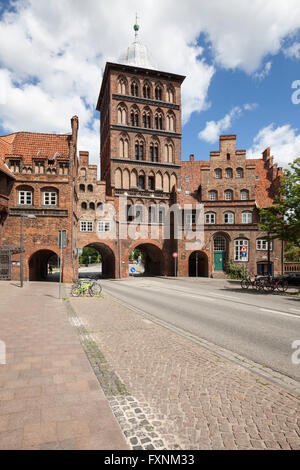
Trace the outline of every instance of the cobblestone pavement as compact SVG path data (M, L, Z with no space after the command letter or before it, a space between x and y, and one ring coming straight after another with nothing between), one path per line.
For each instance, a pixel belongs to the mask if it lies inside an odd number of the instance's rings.
M211 449L300 449L299 412L299 396L230 361L175 333L144 318L138 314L121 306L106 295L105 298L70 298L68 305L70 320L81 336L81 341L105 394L131 448L136 449L180 449L184 450Z
M82 348L78 336L68 321L64 302L57 299L58 291L57 283L26 283L22 289L11 283L2 281L0 289L0 340L6 343L6 364L0 364L0 450L10 450L35 449L39 450L62 449L66 450L87 449L129 449L124 436Z

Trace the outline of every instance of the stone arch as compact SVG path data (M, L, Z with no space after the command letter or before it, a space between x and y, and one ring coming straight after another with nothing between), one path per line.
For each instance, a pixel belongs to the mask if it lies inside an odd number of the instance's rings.
M128 259L133 249L138 249L142 252L142 256L144 265L144 272L139 275L146 276L157 276L164 275L165 264L164 259L163 252L160 246L159 246L153 242L149 243L149 242L144 243L142 242L136 242L129 251L128 255Z
M115 278L115 256L112 248L105 243L96 241L88 244L83 247L91 247L96 249L100 254L102 258L102 263L101 270L97 266L97 270L93 272L89 272L88 275L89 276L97 278ZM82 273L82 277L87 277L87 273Z
M29 277L29 281L40 281L59 280L57 276L54 278L49 276L48 269L48 265L50 260L55 258L58 266L59 260L58 254L54 251L49 249L42 249L33 253L30 257L28 261Z

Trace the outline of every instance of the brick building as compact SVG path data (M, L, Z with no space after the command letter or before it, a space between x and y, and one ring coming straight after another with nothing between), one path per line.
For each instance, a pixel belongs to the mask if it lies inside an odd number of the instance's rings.
M12 267L11 277L17 280L20 276L20 245L22 218L24 226L24 277L28 280L41 280L47 278L47 267L51 258L56 264L58 253L58 231L65 229L67 233L68 245L63 254L63 275L65 280L72 280L74 274L72 258L72 249L76 244L76 230L72 231L72 224L77 227L77 219L74 204L76 200L75 185L75 176L77 172L77 145L78 117L73 117L71 121L72 133L62 135L19 132L0 137L0 158L5 160L7 171L13 174L13 182L8 201L8 215L1 228L1 245L6 247L10 252Z
M281 173L267 149L261 159L247 159L245 150L236 150L236 135L220 136L220 150L210 153L210 161L200 161L191 156L189 162L181 161L181 86L184 76L158 70L146 48L138 41L136 24L134 42L123 54L118 63L107 63L105 69L96 109L101 113L100 142L100 161L101 177L97 178L97 165L90 165L88 152L81 151L77 159L77 142L78 118L72 118L71 135L41 134L20 132L0 137L0 159L9 191L0 200L3 214L9 213L1 229L1 244L12 247L20 243L20 215L24 215L25 253L25 278L30 280L45 279L49 259L58 256L57 239L58 230L67 230L68 244L63 254L63 279L70 282L77 274L77 248L92 246L102 254L104 277L125 277L129 275L128 261L131 252L138 247L144 255L146 275L174 275L173 251L178 253L177 274L181 276L223 276L229 259L248 268L249 272L265 272L268 252L264 234L258 229L258 208L270 205ZM201 243L196 237L192 245L185 233L186 224L193 229L199 204L203 214L203 239ZM276 240L270 250L273 273L281 272L281 243ZM12 277L19 278L18 260L20 255L14 253ZM176 232L176 214L167 210L176 207L180 230ZM34 219L27 218L26 214L35 215Z

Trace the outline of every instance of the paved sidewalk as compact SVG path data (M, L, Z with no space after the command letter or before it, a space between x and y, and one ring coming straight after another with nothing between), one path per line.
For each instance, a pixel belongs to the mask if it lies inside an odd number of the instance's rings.
M6 343L6 365L0 365L0 450L7 449L128 449L125 439L81 345L77 332L70 323L67 313L65 302L57 299L58 291L58 284L46 283L36 283L26 284L22 290L13 282L0 282L0 339Z
M300 418L299 397L234 363L229 361L181 336L158 325L118 304L106 295L104 298L70 298L76 325L84 333L93 362L93 367L127 439L128 444L134 449L294 449L300 449Z

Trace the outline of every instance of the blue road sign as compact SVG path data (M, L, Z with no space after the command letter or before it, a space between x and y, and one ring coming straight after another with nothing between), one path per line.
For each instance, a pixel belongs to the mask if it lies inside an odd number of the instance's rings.
M136 270L133 266L130 270L131 273L134 273Z

